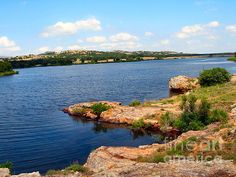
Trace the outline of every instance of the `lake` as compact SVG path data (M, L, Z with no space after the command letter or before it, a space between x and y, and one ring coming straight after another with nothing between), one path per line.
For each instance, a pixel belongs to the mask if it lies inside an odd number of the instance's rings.
M19 69L19 75L0 77L0 163L4 162L8 160L14 163L14 173L38 171L43 173L50 169L58 169L63 168L76 161L84 164L90 152L103 145L110 146L136 146L158 142L162 142L161 136L157 134L137 134L124 127L119 127L109 124L103 124L78 120L74 119L61 111L63 108L75 103L100 100L118 101L127 104L133 100L137 99L142 101L162 98L169 96L168 85L168 80L172 77L178 75L198 76L200 70L216 67L223 67L227 69L232 73L236 73L236 63L227 61L226 58L203 58L199 59L189 59L150 61L86 65L81 65L50 67L42 67L23 69Z

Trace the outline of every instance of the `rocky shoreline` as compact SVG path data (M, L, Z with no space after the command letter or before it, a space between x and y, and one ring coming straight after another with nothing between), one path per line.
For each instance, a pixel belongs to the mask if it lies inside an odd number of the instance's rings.
M89 102L76 104L64 109L63 111L68 114L79 118L82 117L86 119L115 124L120 124L131 125L136 121L143 119L145 124L151 125L151 129L159 129L159 120L161 115L168 111L176 114L180 114L181 112L178 106L173 106L173 104L158 104L154 106L137 106L135 107L122 105L121 103L117 102L101 101L97 101L99 102ZM95 104L99 104L99 103L107 105L111 108L106 111L102 112L100 116L99 117L95 114L93 112L91 108L91 106ZM155 118L152 119L148 119L148 117L152 116L155 115Z
M65 175L62 170L62 174L46 175L56 177L65 176L76 177L89 176L93 177L114 176L128 177L137 176L145 176L149 177L156 176L167 177L171 176L176 177L196 177L200 176L209 177L221 176L230 177L236 176L236 164L232 160L222 159L213 159L210 161L202 161L187 159L171 159L167 162L152 163L147 160L157 153L161 154L168 149L175 147L182 143L192 139L197 142L193 147L193 151L191 155L195 156L204 149L207 147L199 145L205 142L217 142L217 147L223 147L231 143L235 143L236 137L236 98L234 104L230 106L229 119L228 123L224 125L217 123L210 124L205 129L197 131L189 131L180 135L177 139L163 144L155 144L136 147L107 147L103 146L90 153L86 163L84 165L85 168L89 169L90 173L74 172ZM62 111L78 118L82 117L89 120L118 124L132 125L133 123L142 119L144 123L150 125L154 129L160 129L160 117L167 112L177 115L181 114L180 106L180 102L173 101L173 99L178 100L174 97L148 103L138 106L125 106L118 102L113 102L105 101L81 103L69 106ZM200 87L196 79L183 76L177 76L179 77L172 78L169 83L169 88L175 90L182 92L187 92ZM95 104L103 104L110 108L98 115L93 112L92 107ZM37 172L25 174L13 175L15 177L41 177L41 175ZM9 170L2 168L0 171L0 177L10 176ZM230 84L235 84L236 75L233 75ZM141 159L145 157L145 162Z

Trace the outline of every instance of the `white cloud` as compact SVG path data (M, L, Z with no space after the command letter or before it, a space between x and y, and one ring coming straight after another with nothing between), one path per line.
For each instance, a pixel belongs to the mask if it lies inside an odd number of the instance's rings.
M162 45L167 45L171 42L167 39L163 39L165 40L161 40L160 43Z
M204 36L212 35L211 28L215 28L219 26L221 24L217 21L213 21L207 24L197 24L189 26L184 26L181 30L181 31L176 34L176 37L182 39L191 37L196 36L206 35Z
M113 42L130 41L129 42L137 41L138 39L138 37L130 34L128 33L126 33L122 32L124 33L119 33L110 37L110 40Z
M144 36L149 37L154 36L154 33L150 32L146 32L145 31Z
M228 25L230 26L226 26L226 30L233 33L236 33L236 25Z
M102 29L101 26L101 22L95 18L91 18L89 19L72 22L58 22L55 24L46 28L45 31L44 31L41 33L42 37L49 37L63 35L72 35L76 33L81 30L88 30L97 31Z
M89 37L85 40L88 42L93 43L101 43L106 42L106 37L102 36L94 36L93 37Z
M0 36L0 51L1 53L6 52L13 52L21 50L21 48L17 45L16 45L15 41L11 40L7 37L6 36L2 36L1 38Z
M43 53L49 51L49 47L45 46L41 47L37 50L41 53Z
M220 26L220 23L217 21L213 21L209 23L208 24L209 27L214 27L212 28Z

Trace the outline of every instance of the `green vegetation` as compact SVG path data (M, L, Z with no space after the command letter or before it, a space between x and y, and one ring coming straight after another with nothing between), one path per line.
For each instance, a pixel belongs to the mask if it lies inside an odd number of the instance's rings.
M231 57L227 60L232 61L236 62L236 51L234 54L234 57Z
M96 114L98 117L99 118L102 112L106 111L112 107L106 104L101 103L97 103L93 105L92 104L91 108L94 114Z
M46 58L42 58L29 60L13 60L9 62L12 64L13 68L24 68L40 66L57 66L68 65L72 65L75 60L73 59L68 58L54 57L50 57Z
M143 129L141 128L145 129L150 127L152 125L150 124L145 123L143 118L140 119L135 121L134 121L131 127L133 129Z
M229 72L223 68L212 68L214 69L205 70L200 73L199 80L201 86L211 86L219 84L222 84L230 81L231 76Z
M217 109L213 109L215 110L211 111L211 114L208 120L208 124L215 122L217 122L226 123L228 119L228 114L223 110Z
M234 57L232 57L227 60L232 61L236 62L236 56Z
M205 99L202 99L197 103L198 100L196 96L192 95L188 95L190 96L183 96L182 99L181 108L183 112L180 117L181 118L177 119L174 123L175 128L176 127L183 132L185 132L191 130L200 130L204 128L207 125L214 122L220 122L224 123L228 120L228 116L226 112L222 110L215 109L211 112L211 106L209 102Z
M155 152L151 155L147 157L140 157L137 159L138 161L154 163L166 162L169 160L171 160L167 157L174 156L185 156L189 155L192 152L193 148L192 144L193 145L198 141L197 137L195 137L193 136L188 139L181 142L177 144L172 147L167 148L169 149L162 150Z
M83 107L78 107L80 108L76 107L73 109L74 114L78 115L79 116L84 116L86 114L87 110L87 109Z
M50 175L48 176L55 175L67 175L74 172L79 172L84 173L88 172L88 169L77 163L73 163L75 164L72 164L68 167L63 170L51 170L47 171L46 175Z
M13 71L8 71L0 73L0 76L8 76L20 73L17 71L15 71L11 70Z
M141 105L141 102L138 100L134 100L128 105L133 107Z
M12 162L7 161L7 162L0 164L0 168L8 168L11 172L13 168L13 166Z
M165 131L169 128L167 127L172 127L174 124L175 120L172 115L171 116L169 112L166 112L165 114L161 116L160 121L160 129L161 131Z
M85 172L88 170L86 168L77 163L75 163L69 166L70 167L65 168L66 171L81 172Z
M8 75L18 74L18 72L17 71L13 71L12 66L8 61L0 61L0 76L10 76Z
M236 100L236 84L226 83L224 84L213 86L207 87L203 87L192 91L191 94L200 99L202 99L206 98L208 102L212 105L212 108L217 109L222 109L227 111L231 110L230 106L234 104Z

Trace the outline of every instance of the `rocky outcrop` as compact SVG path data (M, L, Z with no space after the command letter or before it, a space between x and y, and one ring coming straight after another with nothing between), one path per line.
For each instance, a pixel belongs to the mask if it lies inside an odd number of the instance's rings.
M83 117L88 119L97 120L103 122L113 123L118 124L126 124L131 125L133 122L138 120L142 118L144 119L144 122L158 127L159 117L167 111L176 114L180 114L181 112L178 105L168 104L157 104L154 106L140 106L134 107L121 105L121 103L117 102L98 101L100 102L93 102L81 103L70 106L69 107L64 109L64 113L65 112L73 116L78 116ZM97 115L92 112L91 106L96 103L102 103L110 106L110 109L101 113L99 120ZM155 118L149 119L147 118L155 114Z
M231 77L230 83L235 84L236 84L236 74L233 74Z
M9 176L10 172L8 168L0 168L0 177L5 177Z
M10 172L8 168L0 168L0 177L41 177L40 173L38 172L27 173L23 173L18 175L10 175Z
M125 162L124 166L108 169L106 171L102 171L91 176L96 177L112 176L123 177L134 177L132 176L139 177L151 177L155 176L166 177L198 177L202 176L207 177L222 177L220 176L228 177L232 177L236 175L236 171L235 167L233 163L229 161L222 161L222 163L214 162L214 161L202 163L199 163L191 161L186 161L182 160L184 161L179 161L178 163L170 161L171 162L165 163L137 163L133 161Z
M152 154L160 152L181 142L188 139L193 136L198 138L203 139L204 142L208 140L216 140L223 144L222 137L227 132L235 128L223 129L217 132L213 131L220 125L216 124L208 126L208 129L201 131L190 131L181 135L177 139L166 144L155 144L151 145L141 146L137 148L125 147L101 147L91 153L89 157L85 166L91 169L94 173L93 177L112 176L130 177L135 176L139 177L146 176L150 177L154 176L169 177L169 176L176 177L190 177L188 176L195 177L203 176L208 177L223 176L227 177L236 176L236 165L232 161L224 160L215 160L207 162L205 161L194 161L186 160L171 161L164 163L150 163L137 161L139 157L147 157Z
M169 89L174 92L178 92L183 93L200 87L200 83L199 85L198 80L197 78L193 78L185 76L178 76L171 78L169 81Z

